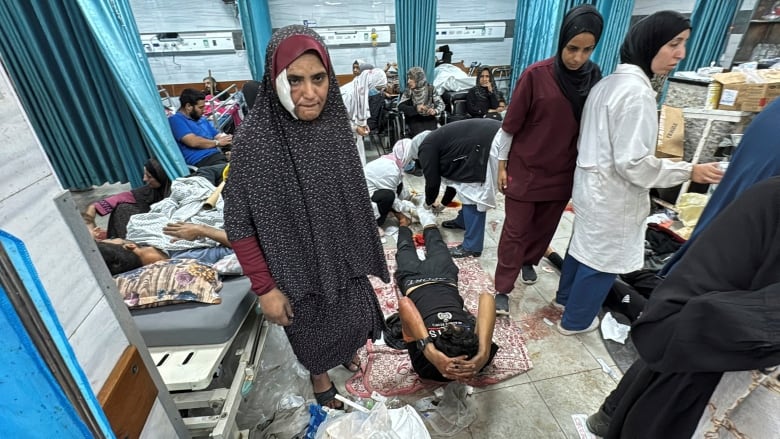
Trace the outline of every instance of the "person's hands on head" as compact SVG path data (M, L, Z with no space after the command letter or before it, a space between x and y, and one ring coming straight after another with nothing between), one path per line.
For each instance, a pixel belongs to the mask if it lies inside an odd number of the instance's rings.
M456 357L449 357L435 347L433 343L429 343L426 347L423 353L428 361L439 371L444 378L452 380L461 380L466 379L467 374L459 372L459 362L466 361L466 356L464 355Z
M489 356L478 354L469 359L456 359L450 363L448 373L458 378L453 378L459 381L471 379L478 374L487 363Z
M715 184L719 183L725 173L721 168L719 163L714 162L712 163L694 165L691 174L691 179L693 182L705 184Z
M199 239L203 234L201 225L181 222L177 222L175 223L169 223L163 227L163 233L172 237L171 242L175 242L181 240L193 241Z
M275 288L259 297L259 303L264 316L269 322L283 326L288 326L292 324L294 315L288 299L278 288Z

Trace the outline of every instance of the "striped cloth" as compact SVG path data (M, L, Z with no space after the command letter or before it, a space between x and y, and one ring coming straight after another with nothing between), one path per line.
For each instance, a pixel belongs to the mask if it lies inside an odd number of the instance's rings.
M194 241L180 240L173 242L171 237L163 233L162 229L167 223L186 222L197 224L203 224L220 229L224 228L223 199L219 199L215 208L211 210L203 210L203 202L214 192L215 188L209 181L201 177L177 178L171 185L171 193L169 197L153 205L148 213L132 215L128 224L126 239L137 244L146 244L167 252L188 249L219 246L217 242L208 238L202 238Z

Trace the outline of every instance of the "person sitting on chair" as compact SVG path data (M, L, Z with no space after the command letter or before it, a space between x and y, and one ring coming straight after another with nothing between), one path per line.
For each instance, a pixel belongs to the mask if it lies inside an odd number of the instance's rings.
M481 118L490 117L498 120L502 119L500 113L506 109L506 103L502 94L497 88L491 72L489 68L485 67L480 70L476 80L476 85L469 90L467 96L467 111L470 116L476 118Z
M444 111L445 105L441 98L436 92L433 86L426 81L426 75L422 68L418 67L411 67L407 73L407 88L402 95L399 101L398 110L404 113L407 126L409 127L409 133L412 137L426 130L435 130L438 125L437 118Z
M406 344L415 371L421 378L439 381L463 380L471 378L490 364L499 348L492 340L496 316L493 296L488 292L481 293L476 318L464 308L464 301L458 290L458 268L454 263L436 225L434 213L421 209L417 211L423 230L426 248L426 258L422 261L418 258L408 220L404 219L400 221L396 255L397 267L394 277L403 297L399 301L399 314L405 338L415 340Z
M180 97L180 107L176 114L168 118L169 124L187 165L199 167L227 163L227 159L219 148L232 143L232 136L217 131L208 119L203 116L205 104L205 94L193 89L184 89Z

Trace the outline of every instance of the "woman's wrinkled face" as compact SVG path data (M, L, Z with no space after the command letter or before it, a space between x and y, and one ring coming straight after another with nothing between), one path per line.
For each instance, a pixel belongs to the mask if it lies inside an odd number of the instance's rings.
M595 49L596 41L595 36L588 32L583 32L572 38L564 47L561 54L561 58L564 65L567 69L572 71L580 69L589 59Z
M667 74L676 68L678 63L685 58L686 52L685 46L691 34L690 28L686 30L680 33L671 40L661 47L651 62L651 69L654 74L662 75Z
M304 53L287 67L287 76L291 90L291 97L295 107L295 113L299 120L311 121L319 117L325 105L329 86L328 74L319 57L311 53Z
M415 80L410 77L411 78L407 78L407 88L408 88L412 89L417 88L417 84Z

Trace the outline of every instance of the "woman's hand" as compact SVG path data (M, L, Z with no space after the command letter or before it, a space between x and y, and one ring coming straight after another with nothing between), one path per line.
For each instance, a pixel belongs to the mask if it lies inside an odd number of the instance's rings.
M498 174L498 180L497 182L498 188L501 193L504 193L506 188L507 188L508 183L508 179L507 172L505 168L506 167L499 167Z
M267 293L260 296L259 297L260 306L266 319L270 322L283 326L288 326L292 323L294 315L288 299L278 288L274 288Z
M436 114L436 110L432 108L428 108L427 110L427 114L433 116L437 115Z
M369 127L365 126L357 126L356 128L356 132L359 136L363 137L369 134L371 132L370 131Z
M424 104L420 104L417 106L417 110L419 114L426 114L428 110L428 109Z
M691 174L691 179L693 182L705 184L714 184L719 183L725 172L720 168L720 163L714 162L712 163L694 165Z
M169 223L163 227L163 233L173 237L170 242L174 242L181 240L193 241L202 237L203 231L201 225L181 222Z

